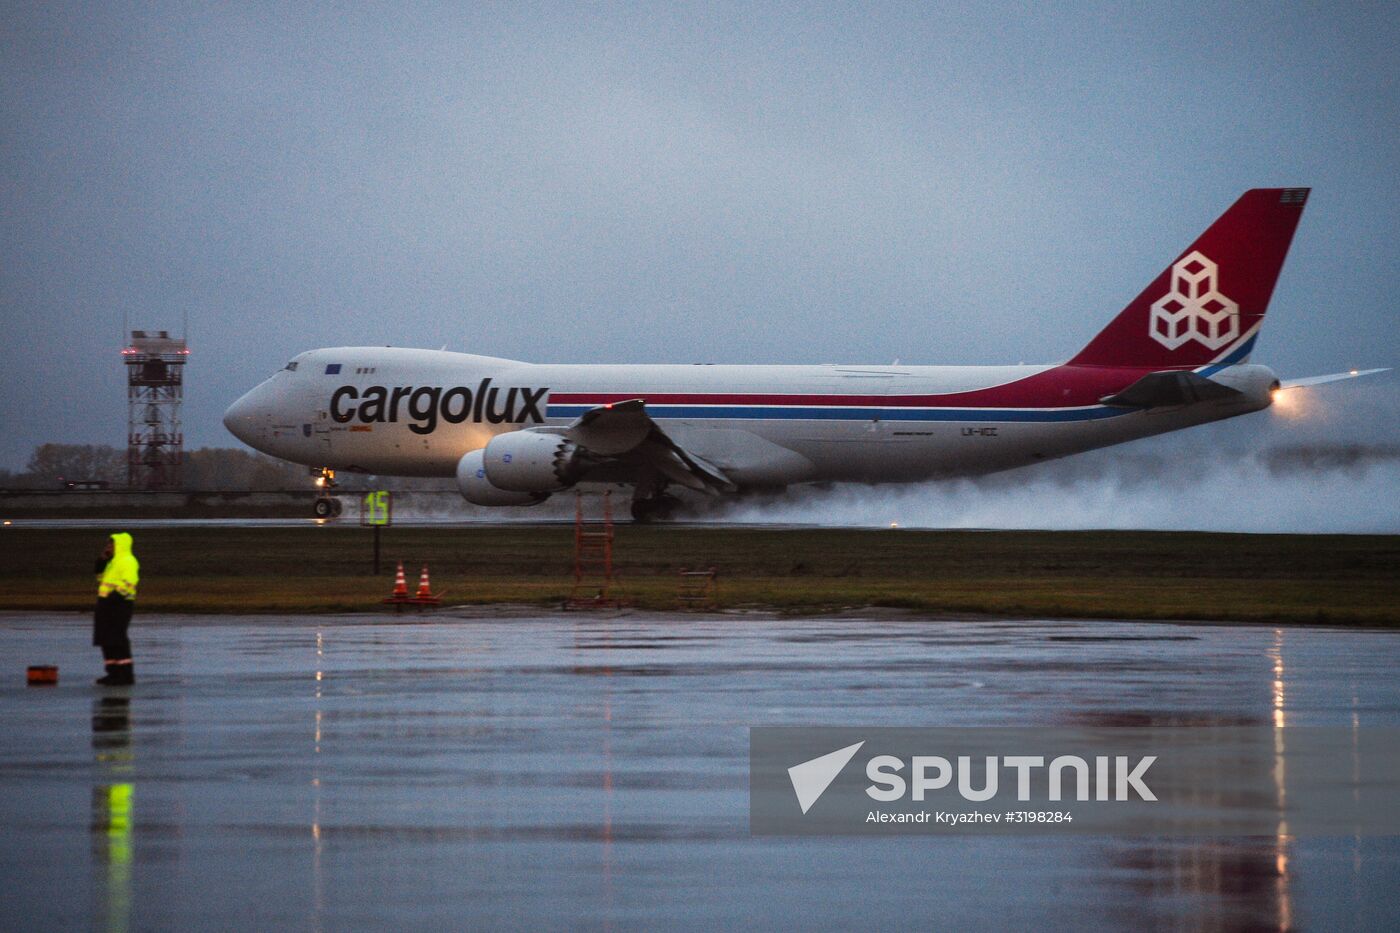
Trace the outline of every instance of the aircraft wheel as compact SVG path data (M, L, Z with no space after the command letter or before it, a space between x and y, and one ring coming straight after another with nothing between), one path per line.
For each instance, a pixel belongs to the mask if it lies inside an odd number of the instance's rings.
M323 519L331 517L334 512L333 500L325 498L319 498L314 502L313 509L313 513L316 518Z
M631 514L636 523L647 523L670 518L681 500L671 495L662 495L651 498L634 500L631 505Z

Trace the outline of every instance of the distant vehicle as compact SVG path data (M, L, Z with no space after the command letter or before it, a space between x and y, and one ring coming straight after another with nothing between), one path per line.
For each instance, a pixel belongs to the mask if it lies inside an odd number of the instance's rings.
M1249 358L1309 192L1306 188L1249 190L1161 273L1070 361L1055 365L979 366L823 365L540 365L475 355L412 349L342 347L304 352L228 408L223 422L234 435L256 449L301 464L384 475L455 476L464 498L478 505L522 507L584 482L632 484L632 513L637 520L663 516L676 504L672 488L719 494L828 481L902 482L990 473L1266 409L1280 391L1365 374L1356 371L1284 382Z
M103 480L76 480L72 481L62 481L63 488L67 490L83 491L98 490L106 490L110 489L110 482Z

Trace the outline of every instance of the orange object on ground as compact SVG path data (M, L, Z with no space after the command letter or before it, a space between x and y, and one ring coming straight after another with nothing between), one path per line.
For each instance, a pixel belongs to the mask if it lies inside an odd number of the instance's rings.
M412 601L417 604L435 604L439 602L440 597L432 593L430 585L428 568L425 563L422 570L417 591Z
M35 665L27 667L27 684L32 685L56 685L58 681L58 667L51 665Z
M428 568L424 564L416 594L411 596L406 583L403 561L397 563L396 578L393 593L382 600L382 604L395 605L396 611L402 611L403 606L412 606L420 609L424 606L439 604L442 595L432 593L429 580Z
M391 596L394 599L406 599L409 595L405 575L403 562L401 559L397 564L395 584Z
M397 564L395 583L391 595L380 601L384 604L394 605L397 611L401 610L402 606L412 604L413 600L410 596L405 577L403 561L399 560Z
M616 581L613 575L612 557L614 534L609 490L602 494L602 519L585 519L582 492L576 493L574 580L570 593L562 608L570 610L586 610L624 607L627 602L612 593Z
M421 572L420 579L415 597L419 599L430 598L434 598L431 590L427 565L424 565Z

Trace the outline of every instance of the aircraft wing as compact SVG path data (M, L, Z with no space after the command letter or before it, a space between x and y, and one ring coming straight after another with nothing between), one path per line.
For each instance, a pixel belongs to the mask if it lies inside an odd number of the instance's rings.
M1388 371L1388 367L1363 370L1353 370L1342 373L1338 373L1281 381L1279 389L1288 389L1304 387L1348 379Z
M670 438L647 413L644 399L635 399L597 407L587 411L565 430L565 436L590 453L607 458L628 456L637 458L677 484L696 491L711 493L732 491L737 487L720 469L684 449Z

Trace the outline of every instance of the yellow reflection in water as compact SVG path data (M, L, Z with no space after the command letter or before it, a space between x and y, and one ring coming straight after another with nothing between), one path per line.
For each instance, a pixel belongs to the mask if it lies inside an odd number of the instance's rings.
M134 810L134 784L129 781L135 765L131 742L130 698L125 696L103 696L94 703L92 719L92 744L98 773L113 783L95 785L92 790L92 818L93 856L103 874L102 882L103 912L94 917L95 925L103 926L110 931L125 931L129 928L132 897Z
M93 832L102 834L104 844L101 849L105 868L105 928L116 933L123 933L128 929L131 905L132 846L134 785L127 783L94 787L94 803L98 811Z

